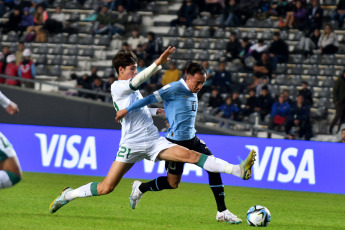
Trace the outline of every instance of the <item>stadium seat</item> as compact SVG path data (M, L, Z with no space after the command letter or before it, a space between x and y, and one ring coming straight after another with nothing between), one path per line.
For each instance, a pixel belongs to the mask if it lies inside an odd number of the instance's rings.
M303 69L301 64L297 64L291 71L292 74L297 74L298 75L303 74Z
M115 73L113 68L106 68L104 71L103 78L110 78L108 77L115 74Z
M139 13L135 13L137 14L132 15L130 22L130 24L139 25L143 24L142 23L142 17Z
M81 33L89 34L92 30L92 26L93 27L91 23L86 25L80 26L78 28L78 32Z
M266 30L263 32L262 39L268 40L272 39L273 35L273 32L270 30Z
M51 54L56 55L62 55L64 50L63 46L60 44L58 44L54 46L52 50Z
M80 44L85 45L90 45L94 44L94 39L92 35L91 34L87 35L86 37L84 37L80 40Z
M335 63L336 61L335 55L325 55L321 62L323 64L331 65Z
M179 39L176 37L172 38L169 40L168 46L170 46L178 48L179 46Z
M286 63L279 63L278 62L277 67L275 72L279 74L283 74L287 72L287 67Z
M111 40L110 36L106 35L103 35L99 40L98 45L100 45L109 46L109 45L111 41Z
M221 39L219 40L218 40L215 42L214 49L223 50L225 50L227 45L228 44L224 41L226 40Z
M211 94L209 93L204 93L201 98L201 101L203 101L207 103L208 103L211 96Z
M79 7L78 1L76 0L72 0L70 1L66 1L64 5L65 8L68 9L78 9Z
M329 99L331 94L329 88L324 88L319 92L319 96L324 99Z
M48 75L47 69L45 65L41 64L35 66L36 75ZM36 63L37 65L37 62Z
M233 72L235 73L231 73L231 82L237 84L239 83L239 76L237 72Z
M200 37L205 38L210 37L210 30L207 28L203 28L203 29L199 31L198 37Z
M323 75L327 75L334 76L335 74L335 69L333 65L331 66L327 66L324 71L323 74Z
M318 75L319 74L319 70L318 65L314 65L316 64L312 65L307 71L307 74L312 75Z
M35 53L40 54L48 54L48 49L49 51L47 44L44 44L44 43L40 45Z
M254 78L252 73L247 73L246 77L244 79L245 84L249 85L253 83Z
M68 41L66 41L70 44L77 44L79 40L78 35L77 34L73 34L68 37Z
M291 83L292 85L297 86L301 85L301 76L299 75L294 75L293 77L292 75Z
M255 30L256 29L252 29L247 33L247 37L250 39L256 39L257 38L257 34Z
M318 81L316 76L311 76L307 81L310 86L318 86Z
M36 57L35 64L40 65L40 64L45 65L47 64L47 57L44 53L43 55L39 55L37 58Z
M216 38L225 38L226 36L225 31L221 28L219 28L215 31L214 36Z
M209 50L203 50L200 54L199 52L199 56L198 59L201 60L209 60L210 55L208 51Z
M251 18L249 19L248 19L246 23L246 27L256 27L257 23L258 23L256 19L255 18Z
M93 57L94 55L94 48L91 46L88 47L84 49L82 49L81 55L84 56Z
M215 55L214 54L213 60L218 61L224 61L225 59L225 51L223 50L218 51Z
M296 31L298 32L295 32L293 36L293 40L298 40L299 41L304 35L305 34L301 31Z
M179 37L179 31L177 27L171 27L168 32L168 35L174 37Z
M12 31L10 31L7 35L7 37L5 41L8 42L18 42L19 40L19 38L16 32Z
M316 54L313 54L309 59L309 63L312 64L318 64L320 60L320 55Z
M66 37L61 34L57 34L53 36L51 42L52 43L57 43L55 44L62 43L66 43L66 39L67 41Z
M56 55L58 56L54 56L51 60L51 64L54 65L62 65L62 56L60 55Z
M287 79L287 77L283 74L281 74L277 76L276 79L276 83L280 85L282 85L286 83Z
M334 81L333 77L326 77L328 78L324 79L321 81L321 85L324 87L333 87L334 83Z
M187 29L186 27L183 33L183 36L186 37L194 37L195 35L194 29L192 27L188 27Z
M273 85L272 88L272 92L271 93L273 97L280 94L281 93L280 86L278 85Z
M184 42L183 47L185 49L190 49L194 48L195 43L193 39L191 38L189 38Z
M80 14L77 12L72 12L74 13L70 14L70 16L68 20L70 22L76 22L80 20Z
M183 57L182 55L183 59L191 60L194 59L194 55L195 55L193 51L191 50L187 50L187 52L183 53Z
M209 39L206 38L204 39L199 43L199 47L197 48L202 49L209 49L210 47L210 43Z
M293 59L293 63L299 64L303 62L304 58L302 55L303 54L297 54L295 55L294 55Z
M58 65L54 65L56 66L51 67L49 71L49 75L51 76L55 76L60 77L61 75L61 71L62 73L60 66Z
M77 45L73 45L73 46L68 48L67 51L67 55L76 56L79 54L79 49Z
M17 43L15 42L14 42L10 44L9 48L12 53L15 53L17 51L18 47Z

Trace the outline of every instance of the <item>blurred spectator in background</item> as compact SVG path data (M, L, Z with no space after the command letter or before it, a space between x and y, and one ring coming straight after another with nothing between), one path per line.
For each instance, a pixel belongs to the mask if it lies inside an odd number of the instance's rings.
M35 79L36 74L35 73L35 65L33 61L32 59L31 61L31 50L29 49L25 49L23 52L23 61L19 64L18 73L19 77L26 79L31 79L31 80ZM33 89L35 85L33 82L23 82L24 87Z
M225 70L225 62L220 62L218 66L218 70L216 71L214 76L213 79L213 88L214 88L218 89L220 93L228 93L230 92L231 78L231 74L229 71Z
M117 9L118 10L114 12L115 18L112 25L111 30L111 35L118 34L123 35L125 31L125 27L127 23L128 19L128 15L126 11L125 10L123 5L118 5Z
M331 17L332 20L334 20L338 21L338 28L342 28L344 19L345 19L345 0L339 0L339 1L336 7L335 11Z
M265 86L268 90L270 92L272 92L272 87L269 83L269 79L268 76L262 76L264 77L260 78L260 82L256 87L256 96L260 96L262 94L261 92L263 87Z
M33 41L33 38L35 38L36 42L45 42L46 40L46 35L44 30L43 32L43 26L47 20L48 19L48 15L47 11L44 10L43 6L41 6L39 5L34 15L34 26L28 26L26 32L30 35L31 31L35 33L35 37L30 37L30 40L28 34L25 39L27 43Z
M124 42L123 41L122 46L120 51L124 52L125 51L129 51L130 49L130 45L126 42Z
M260 78L264 76L268 76L270 80L272 77L272 72L273 68L272 65L272 61L269 57L268 53L263 53L261 56L261 60L256 63L253 68L254 72L254 75Z
M268 128L271 130L273 130L276 126L281 127L283 127L286 122L288 114L289 114L290 110L290 106L286 100L285 102L285 96L282 94L281 93L277 101L273 103L270 115L270 120ZM272 137L271 136L269 132L268 134L268 138Z
M144 50L143 45L139 44L138 44L135 50L133 51L135 55L136 55L138 59L141 58L139 59L144 59L145 61L146 57L146 52Z
M308 37L302 36L297 46L298 50L301 50L299 51L303 52L304 56L307 57L314 52L313 51L313 50L317 50L319 49L318 44L318 42L320 38L320 30L318 29L314 29L313 33Z
M128 39L127 42L131 47L131 49L135 49L139 46L137 45L144 45L146 43L147 39L143 37L143 36L139 34L139 30L136 28L134 28L131 33L131 35Z
M263 39L258 39L258 43L255 44L250 47L249 50L250 54L255 58L255 60L259 61L261 58L261 54L267 51L268 51L269 46L266 44L265 44Z
M277 63L284 63L288 62L289 58L289 49L287 44L282 38L281 40L280 33L278 32L274 32L273 38L273 42L271 44L269 49L270 57L272 58L273 64L273 70L275 70L277 66Z
M273 101L269 91L268 92L268 88L265 86L263 86L261 91L261 95L258 97L256 106L255 106L254 110L259 113L261 121L264 121L266 115L267 115L270 113Z
M256 111L254 111L254 110L257 105L257 100L256 93L254 89L251 89L249 92L249 97L248 97L246 102L245 107L242 113L243 116L248 116Z
M213 83L213 79L212 74L213 76L213 71L214 70L210 69L208 61L202 61L201 64L204 68L206 71L206 80L202 88L199 92L198 95L199 100L205 92L207 92L211 91Z
M91 72L90 77L92 81L96 78L99 78L98 73L98 68L96 66L92 66L91 68Z
M145 88L148 94L152 94L155 91L161 88L162 87L161 82L161 80L162 76L160 71L157 71L147 80L147 84Z
M7 56L7 63L6 68L4 74L10 76L17 77L18 79L18 66L15 64L16 60L15 55L13 54L11 54ZM13 85L20 86L20 81L11 79L6 79L5 82L8 85Z
M286 101L290 106L290 107L295 103L290 97L290 93L288 89L283 89L282 93L284 96L284 101Z
M96 77L93 81L93 83L91 85L91 90L98 93L105 93L106 91L106 87L105 83L100 79L102 78ZM104 101L105 97L101 95L97 95L99 94L96 95L92 95L93 99L98 100Z
M303 3L299 0L295 1L296 8L292 9L292 10L287 12L286 15L285 22L284 26L287 28L296 28L300 29L305 23L306 15L306 10L302 4Z
M312 92L308 87L308 82L304 81L302 81L301 85L301 89L299 90L298 95L302 95L304 99L304 101L307 105L312 106L313 104L313 96Z
M148 42L147 43L145 51L146 51L146 63L150 63L154 61L155 59L159 57L160 54L162 49L162 45L160 39L156 37L155 33L153 32L148 32L147 35Z
M222 8L225 7L225 3L224 0L205 0L205 10L211 13L212 14L218 14L216 15L220 14ZM201 1L203 0L199 0Z
M15 53L16 61L16 65L19 66L20 62L21 64L23 52L25 48L24 45L24 43L23 42L19 42L18 44L18 48L16 52Z
M11 13L9 16L9 17L8 21L4 23L0 23L0 28L2 28L2 34L6 34L11 31L19 31L19 25L20 23L22 18L21 13L19 8L15 8Z
M242 1L238 1L237 4L240 17L239 16L242 25L246 24L246 21L250 18L252 17L258 6L259 1L255 0L240 0Z
M105 85L105 92L110 93L111 91L111 86L114 82L116 79L114 75L113 74L109 76L108 81L104 83Z
M288 115L286 124L285 129L286 134L290 134L291 128L296 127L295 130L297 130L299 138L301 138L305 135L305 140L309 140L312 136L312 129L310 121L310 107L304 101L304 97L300 94L297 98L296 102L291 108L289 115Z
M49 33L53 34L54 33L58 33L62 31L65 26L66 20L65 15L62 11L61 6L57 6L55 10L55 14L54 12L49 19L45 22L44 29L46 29Z
M170 61L169 69L165 71L165 72L162 79L162 86L164 86L172 82L177 81L180 79L181 75L181 71L179 71L176 67L176 63L172 61L171 63Z
M211 92L211 97L210 95L208 106L212 107L213 109L215 108L219 108L224 102L224 101L220 94L219 93L218 89L213 89Z
M4 56L3 52L0 52L0 74L3 74L3 72L2 68L4 64ZM5 78L0 77L0 84L3 84L5 82Z
M239 58L240 58L242 63L244 64L244 60L249 56L250 56L250 52L249 54L250 48L252 45L249 40L248 37L244 37L241 42L241 45L239 54Z
M237 106L233 103L231 95L230 97L229 95L226 99L224 104L219 107L219 111L217 115L215 116L221 117L226 119L230 119L234 120L235 116L235 115L239 110ZM224 126L224 122L219 122L219 127L223 127ZM226 128L229 129L229 124L226 124Z
M341 136L341 141L340 139L339 143L345 143L345 129L342 129Z
M77 83L76 87L82 89L92 90L91 89L92 79L90 78L88 74L84 73L82 77L77 77L75 74L70 76L72 79L76 79ZM90 96L91 95L80 91L78 91L78 96L81 97L89 98Z
M146 69L146 64L144 59L138 59L137 73L138 72L139 73L145 69Z
M319 0L312 0L312 4L308 9L307 11L306 24L305 28L309 31L308 34L309 34L315 30L316 29L321 29L322 25L323 17L323 10L319 4Z
M231 32L230 39L228 43L227 42L227 47L226 52L227 50L226 56L227 60L231 61L231 60L239 58L239 54L241 50L241 44L237 37L237 34L235 32Z
M242 102L240 98L239 97L239 91L235 90L232 95L232 100L234 105L235 103L236 107L237 105L238 111L234 113L234 120L239 121L240 121L240 115L239 117L241 110Z
M112 25L115 21L115 15L110 11L109 10L107 6L103 5L100 12L98 14L96 21L94 22L93 33L96 34L110 34L112 29Z
M177 25L185 25L186 27L190 27L192 23L193 20L196 19L199 13L199 11L198 6L192 1L194 0L185 0L187 1L183 1L182 5L179 10L178 13L178 18L171 21L170 25L173 27Z
M11 53L9 48L7 45L3 46L2 51L2 52L4 56L2 68L2 73L5 73L5 71L7 64L7 58Z
M237 26L241 23L240 22L238 14L239 11L238 10L237 4L235 0L229 0L225 7L222 9L222 13L220 17L220 21L221 25L226 26L235 27L233 26Z
M18 31L20 31L19 36L20 38L24 31L26 31L28 26L33 26L34 24L34 19L32 15L30 13L30 9L27 7L26 6L23 10L23 12L21 20L19 24L19 28Z
M272 5L271 3L272 13L274 15L276 15L280 17L285 17L287 8L287 2L288 4L287 0L279 0L277 1L273 1Z
M330 125L329 131L331 135L333 132L333 128L339 120L339 125L337 131L338 133L339 131L341 126L345 121L345 68L334 84L333 91L333 103L335 103L336 114Z
M255 13L255 18L259 19L260 20L264 20L269 16L270 6L270 0L260 0L258 6L258 7Z
M318 43L319 50L314 50L315 52L313 53L331 54L335 54L338 50L339 43L338 42L337 36L333 30L332 26L328 24L325 27L324 31L319 40Z

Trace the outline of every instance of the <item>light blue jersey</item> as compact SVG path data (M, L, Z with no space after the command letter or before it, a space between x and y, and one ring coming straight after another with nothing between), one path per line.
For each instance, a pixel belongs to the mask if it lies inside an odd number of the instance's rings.
M189 140L195 137L196 130L194 129L198 103L197 94L190 91L187 85L183 79L180 80L171 83L156 91L151 95L143 99L137 101L132 104L126 108L128 112L138 109L146 105L159 101L164 101L164 105L165 113L167 119L170 127L167 132L166 136L170 139L178 141Z
M195 137L196 130L195 129L195 120L197 111L198 101L197 94L190 91L187 85L183 79L169 84L154 93L157 101L164 101L164 105L165 113L167 119L170 126L167 132L166 137L173 140L181 141L185 140L189 140Z

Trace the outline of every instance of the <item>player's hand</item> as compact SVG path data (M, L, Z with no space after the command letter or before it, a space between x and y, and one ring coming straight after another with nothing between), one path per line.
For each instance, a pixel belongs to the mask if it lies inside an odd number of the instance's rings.
M122 119L127 115L128 111L126 109L122 109L122 110L117 111L115 120L119 123L121 120Z
M17 104L16 104L13 102L12 101L6 109L7 112L11 115L13 115L19 112L19 108L18 108Z
M169 46L160 56L155 62L157 66L164 64L166 64L170 59L170 57L169 56L174 52L176 48L174 47Z

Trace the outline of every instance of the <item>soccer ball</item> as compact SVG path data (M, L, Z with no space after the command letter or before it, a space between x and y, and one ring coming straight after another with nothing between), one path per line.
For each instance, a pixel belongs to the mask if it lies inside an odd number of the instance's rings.
M260 205L256 205L252 207L247 211L247 222L250 226L261 227L265 227L270 223L271 217L270 211L265 207Z

